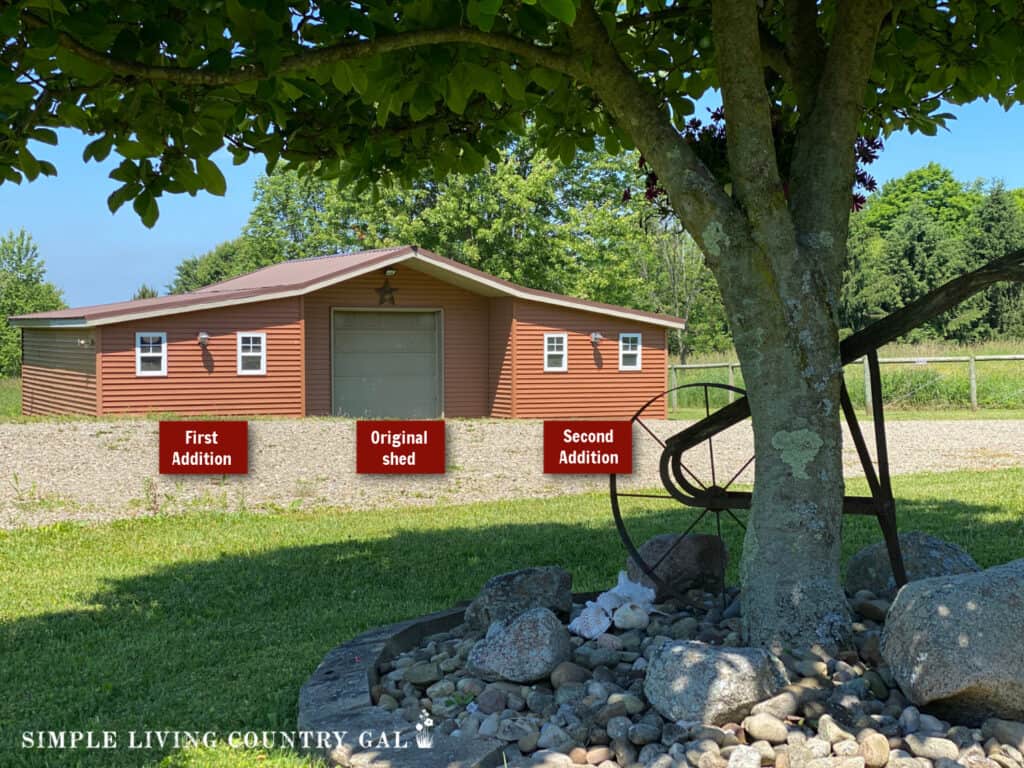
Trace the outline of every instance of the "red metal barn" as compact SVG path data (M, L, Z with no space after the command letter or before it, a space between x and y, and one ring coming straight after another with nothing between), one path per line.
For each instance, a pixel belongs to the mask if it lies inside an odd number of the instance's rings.
M416 247L407 246L281 263L186 294L11 317L11 323L23 329L23 413L28 414L78 413L100 415L125 413L329 415L412 418L457 417L626 417L667 387L667 329L684 327L681 319L524 288ZM664 416L664 404L651 416Z

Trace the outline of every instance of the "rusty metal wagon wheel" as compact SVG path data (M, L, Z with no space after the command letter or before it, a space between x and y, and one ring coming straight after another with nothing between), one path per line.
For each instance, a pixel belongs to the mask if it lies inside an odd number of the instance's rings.
M645 403L631 418L631 422L638 425L646 439L657 443L661 452L660 471L664 492L622 489L616 474L610 474L610 497L613 515L618 533L630 557L647 576L664 591L683 598L678 585L668 583L659 576L656 569L702 521L713 518L717 535L721 538L722 516L736 523L745 531L745 525L736 513L750 508L750 493L732 488L754 464L754 455L735 466L723 466L722 455L716 456L714 440L722 431L710 434L698 444L680 449L657 435L643 418L673 392L696 390L706 418L711 415L715 401L730 393L742 398L746 391L734 386L714 383L694 383L680 386L662 393ZM652 506L652 500L670 500L679 503L691 516L686 527L654 562L647 562L639 552L639 544L629 530L626 519L644 511L641 505ZM723 560L716 584L719 591L724 591L725 576Z

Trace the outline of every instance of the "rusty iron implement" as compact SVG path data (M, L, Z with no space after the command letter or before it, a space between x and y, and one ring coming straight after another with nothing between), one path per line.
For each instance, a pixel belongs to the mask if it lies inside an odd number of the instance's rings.
M675 390L703 388L706 417L662 441L642 419L645 409L669 394L661 393L639 409L632 419L661 445L660 476L668 495L619 492L615 475L610 476L612 510L620 537L630 556L651 580L673 592L674 585L664 583L655 570L680 542L709 514L715 518L720 536L722 513L744 526L733 511L750 509L752 493L729 488L754 461L754 455L723 483L717 477L714 455L713 437L750 416L749 403L742 389L727 384L685 384ZM942 285L904 307L847 338L839 345L842 366L866 357L868 370L876 454L873 461L845 385L841 387L840 404L870 490L870 496L843 496L843 514L875 516L881 528L897 587L908 582L899 541L894 500L891 486L878 353L881 347L929 321L995 283L1007 281L1024 282L1024 253L1023 249ZM623 497L669 498L701 511L695 520L654 563L645 562L629 534L620 506ZM710 458L711 476L706 483L683 462L683 454L707 442ZM710 407L711 390L727 390L737 396L733 402L713 412ZM724 573L720 573L720 585L724 585Z

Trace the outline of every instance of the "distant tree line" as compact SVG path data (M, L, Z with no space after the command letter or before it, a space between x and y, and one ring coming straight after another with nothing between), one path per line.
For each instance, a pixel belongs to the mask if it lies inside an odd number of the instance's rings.
M507 147L479 173L450 176L441 181L426 178L409 188L362 189L355 185L342 186L285 170L256 180L254 207L241 235L205 254L182 261L168 290L173 293L185 292L279 261L402 244L415 244L500 277L535 288L680 316L690 321L689 328L670 337L671 353L684 358L689 352L729 348L731 344L715 282L698 248L673 219L665 217L641 195L634 197L626 191L638 183L639 157L633 152L611 158L601 153L580 154L566 167L525 140Z
M39 254L37 245L29 233L22 229L16 232L12 230L0 238L0 377L18 376L21 369L21 342L20 331L6 322L9 316L64 308L64 304L61 290L45 279L45 265Z
M841 303L841 323L845 333L857 330L907 304L938 285L1024 246L1024 197L1021 190L1008 190L1002 183L960 182L949 170L933 162L883 186L851 220L848 260ZM1021 284L1001 284L981 293L912 333L906 342L940 339L966 344L1000 338L1024 338L1024 301Z

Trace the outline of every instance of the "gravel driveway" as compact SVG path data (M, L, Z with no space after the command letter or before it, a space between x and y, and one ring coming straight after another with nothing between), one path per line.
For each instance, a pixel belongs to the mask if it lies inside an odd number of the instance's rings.
M129 420L44 422L0 425L0 528L43 525L62 520L96 521L205 508L236 510L262 507L269 504L307 506L323 504L359 509L540 497L607 489L607 476L543 475L542 470L542 422L519 420L454 420L447 422L448 472L445 476L371 476L355 474L354 422L340 419L261 420L250 422L251 465L248 477L167 477L157 474L157 421ZM1024 421L896 421L887 425L893 473L1024 467ZM735 426L715 439L715 462L720 478L738 470L751 455L751 434L747 423ZM653 439L637 427L634 433L634 485L658 487L657 462L660 449ZM650 427L661 437L681 429L685 422L649 422ZM861 474L852 444L847 440L845 459L847 476ZM708 471L705 449L686 461L699 476ZM752 480L749 468L739 480Z

